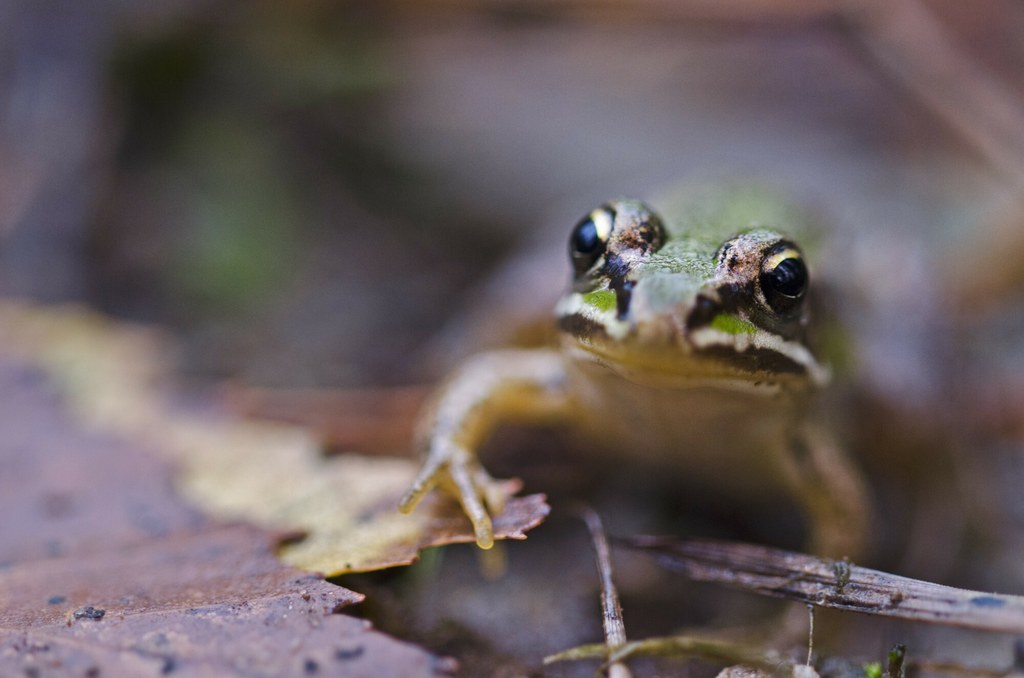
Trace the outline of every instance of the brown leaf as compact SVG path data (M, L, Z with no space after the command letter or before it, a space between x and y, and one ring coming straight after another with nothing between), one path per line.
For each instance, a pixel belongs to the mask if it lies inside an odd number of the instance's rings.
M396 454L408 457L409 441L413 439L416 420L431 391L428 387L337 389L266 389L231 383L224 388L222 397L232 411L253 418L290 423L315 431L320 439L332 449L341 450L359 449L367 452Z
M82 309L43 310L10 303L0 303L0 339L9 351L44 367L86 425L131 440L160 453L182 469L178 489L204 512L227 519L243 519L285 533L305 535L305 539L284 545L279 555L291 565L331 575L409 564L423 547L474 540L471 527L449 499L432 495L409 517L397 513L398 500L414 476L418 463L412 460L346 454L325 458L319 440L306 430L295 426L240 420L213 411L211 404L187 410L170 404L166 389L166 359L174 351L166 338L150 329L115 324ZM548 508L541 496L510 500L507 510L495 519L495 537L520 539L547 516Z
M273 554L274 535L254 527L214 522L183 503L172 490L170 465L142 447L81 426L69 413L39 370L0 356L0 431L0 512L4 516L0 546L0 675L136 676L173 673L201 676L246 675L286 676L316 673L356 675L435 675L453 668L452 663L372 630L365 621L338 614L363 596L282 564Z
M109 610L100 621L76 620L70 627L62 623L21 629L0 628L0 673L7 675L129 676L152 675L222 676L383 675L436 676L449 674L454 664L370 630L367 622L344 615L323 613L322 588L330 585L318 581L307 592L292 591L276 596L263 596L235 603L121 616Z

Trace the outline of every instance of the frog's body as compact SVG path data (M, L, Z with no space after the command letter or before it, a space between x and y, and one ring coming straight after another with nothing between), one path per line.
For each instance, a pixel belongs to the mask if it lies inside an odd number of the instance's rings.
M685 205L679 219L664 221L642 202L617 200L592 211L574 228L569 246L575 272L573 288L556 306L561 344L555 348L489 352L472 359L452 376L423 422L422 437L427 454L425 466L401 505L409 511L432 486L440 484L454 493L473 522L479 546L490 547L492 540L489 511L501 510L501 489L480 466L475 451L497 423L513 420L565 422L622 455L676 461L700 480L745 490L784 490L797 500L809 518L812 548L827 555L856 556L864 542L867 508L859 473L831 443L805 421L809 399L827 380L827 373L805 344L810 320L806 300L809 278L803 255L797 245L773 229L781 224L752 220L757 208L744 195Z
M708 386L668 389L655 389L623 379L600 364L572 361L566 364L572 391L580 402L580 410L597 416L583 415L578 429L595 444L592 449L658 463L680 463L695 481L732 488L738 491L763 493L765 488L780 487L779 467L769 455L750 454L751 449L778 447L795 428L795 400L788 394L763 395L759 393L731 391Z

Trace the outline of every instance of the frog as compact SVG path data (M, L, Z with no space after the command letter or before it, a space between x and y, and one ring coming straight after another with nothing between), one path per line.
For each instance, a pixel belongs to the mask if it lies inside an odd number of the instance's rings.
M805 518L807 549L822 556L858 558L866 547L871 508L864 475L823 424L815 420L815 401L831 381L830 369L811 344L817 319L812 302L811 265L799 243L788 234L785 212L768 208L760 219L756 200L718 195L679 204L670 201L662 214L638 198L617 198L590 211L572 226L567 244L572 283L555 307L556 339L543 347L490 349L463 362L439 387L421 419L417 436L424 463L399 504L402 513L412 512L426 494L438 488L456 498L472 525L476 544L484 550L494 546L493 516L500 513L508 496L507 482L490 476L477 453L497 427L506 423L567 426L628 463L638 458L672 465L701 482L742 492L772 491L788 498Z

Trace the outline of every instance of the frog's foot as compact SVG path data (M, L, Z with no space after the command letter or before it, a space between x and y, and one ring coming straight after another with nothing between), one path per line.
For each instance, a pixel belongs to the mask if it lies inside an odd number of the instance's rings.
M499 481L494 479L476 463L472 455L462 447L453 447L447 454L430 456L405 495L399 503L399 510L404 513L410 513L430 490L440 485L456 497L472 524L477 545L483 549L490 549L494 544L494 535L491 516L502 513L510 488L508 481Z

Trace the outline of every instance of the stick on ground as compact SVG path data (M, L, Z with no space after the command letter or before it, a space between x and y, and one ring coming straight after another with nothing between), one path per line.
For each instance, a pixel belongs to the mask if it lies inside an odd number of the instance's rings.
M698 581L715 582L769 596L798 601L817 606L957 627L1024 635L1024 597L966 590L900 576L857 566L849 563L761 546L713 540L645 537L618 540L629 548L650 553L665 567Z

